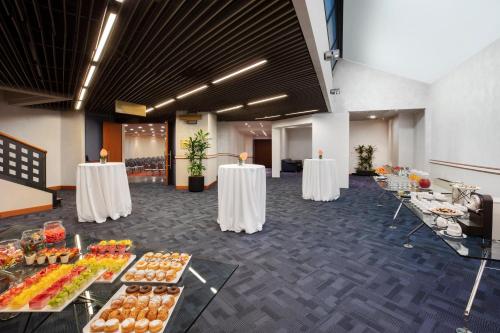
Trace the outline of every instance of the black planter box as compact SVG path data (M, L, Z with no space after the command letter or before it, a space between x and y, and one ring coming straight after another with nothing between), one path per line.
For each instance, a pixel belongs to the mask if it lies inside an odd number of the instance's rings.
M188 188L190 192L202 192L204 189L204 176L189 176L189 179Z
M357 170L355 174L355 175L360 176L376 176L377 174L373 171L367 171Z

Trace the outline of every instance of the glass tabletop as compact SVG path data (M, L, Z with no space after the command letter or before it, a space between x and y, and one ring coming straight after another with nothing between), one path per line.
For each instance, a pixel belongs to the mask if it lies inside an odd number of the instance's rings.
M193 256L181 279L177 285L185 287L180 299L164 332L186 332L194 323L215 296L221 289L239 265L228 264L201 258ZM59 313L36 313L30 314L24 313L8 320L0 321L0 332L13 330L21 332L20 327L28 326L26 332L31 332L35 327L37 332L79 332L123 284L118 277L113 283L103 284L94 283L71 304L66 309ZM65 247L78 247L86 253L86 247L98 240L76 234L67 237ZM21 264L6 270L20 281L40 268L35 268ZM135 243L131 252L137 255L137 261L145 252L176 249L158 248L162 245L146 244L151 247L145 248L143 244ZM0 233L0 239L7 239L20 237L20 228L16 226ZM9 287L6 280L0 280L0 293ZM36 327L42 322L41 327Z
M388 189L386 182L377 181L378 184L385 190L389 192L399 200L403 202L403 205L407 208L423 223L432 230L435 235L437 236L458 254L463 257L475 259L483 259L495 261L500 261L500 241L490 241L478 236L468 236L465 238L454 238L444 235L435 223L436 216L432 214L426 214L410 202L409 198L399 195L397 190ZM430 189L426 189L426 191L430 191L439 192L446 195L450 202L452 197L447 193L451 192L451 185L448 187L444 181L433 179L432 184Z

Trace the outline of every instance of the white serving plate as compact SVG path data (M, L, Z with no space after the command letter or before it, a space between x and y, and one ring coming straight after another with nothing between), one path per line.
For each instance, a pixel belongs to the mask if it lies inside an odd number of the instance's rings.
M443 236L444 236L451 239L463 239L467 238L466 234L462 233L462 235L460 236L454 236L450 235L445 231L447 230L439 230L438 232Z
M0 310L0 313L5 312L61 312L87 289L88 289L101 274L105 272L105 270L101 270L91 279L89 279L88 283L83 286L74 293L72 297L68 298L68 299L64 304L57 308L53 308L48 305L43 308L39 310L31 309L29 307L29 302L23 307L19 309L14 309L6 307Z
M98 319L103 311L111 306L111 302L119 296L123 294L126 295L125 291L128 286L122 285L121 287L96 314L91 319L83 329L82 332L85 333L92 333L90 328L93 321ZM175 302L169 311L167 319L163 322L163 326L160 332L164 331L173 313L183 291L184 287L179 287L180 291L179 294L175 295ZM154 295L152 291L148 296ZM146 332L147 333L151 332L148 329Z
M144 283L156 285L154 284L174 284L178 283L184 272L187 267L191 261L192 255L190 255L188 260L181 270L178 271L174 280L168 282L166 281L149 281L146 279L141 280L137 281L136 280L132 281L128 281L123 277L127 274L123 274L120 280L123 283L134 284L138 283L140 284ZM135 263L127 272L131 270L138 270ZM145 258L144 257L140 257L142 258L137 261L139 261Z
M120 274L135 260L137 256L133 254L132 254L129 259L124 265L119 272L115 273L113 276L111 280L106 280L102 278L102 275L100 275L98 279L94 282L97 284L97 283L104 284L108 284L113 283Z

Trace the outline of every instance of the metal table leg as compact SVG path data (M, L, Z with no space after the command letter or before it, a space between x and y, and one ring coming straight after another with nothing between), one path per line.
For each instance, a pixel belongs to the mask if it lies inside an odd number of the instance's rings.
M407 242L404 244L402 245L406 248L413 248L413 244L412 246L410 236L416 232L423 226L424 226L424 222L421 222L418 226L413 229L406 237L407 237Z
M383 196L385 195L386 191L384 190L382 190L381 194L378 196L377 201L377 207L383 207L384 205L380 202Z
M393 219L391 225L388 227L391 229L395 229L397 228L395 224L395 221L398 215L403 204L403 199L402 199L393 217Z
M27 329L31 320L32 314L33 313L29 313L23 329L22 332L25 333L27 332Z
M472 306L479 286L484 270L487 260L483 259L481 262L471 293L465 310L464 313L464 326L456 329L456 333L473 333L467 327Z

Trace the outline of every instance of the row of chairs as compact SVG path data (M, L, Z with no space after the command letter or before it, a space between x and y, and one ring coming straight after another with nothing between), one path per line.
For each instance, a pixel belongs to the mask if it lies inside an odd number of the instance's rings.
M145 171L149 171L154 173L157 172L160 174L165 170L165 156L158 156L156 157L151 157L137 158L125 159L125 164L127 173L137 173Z

